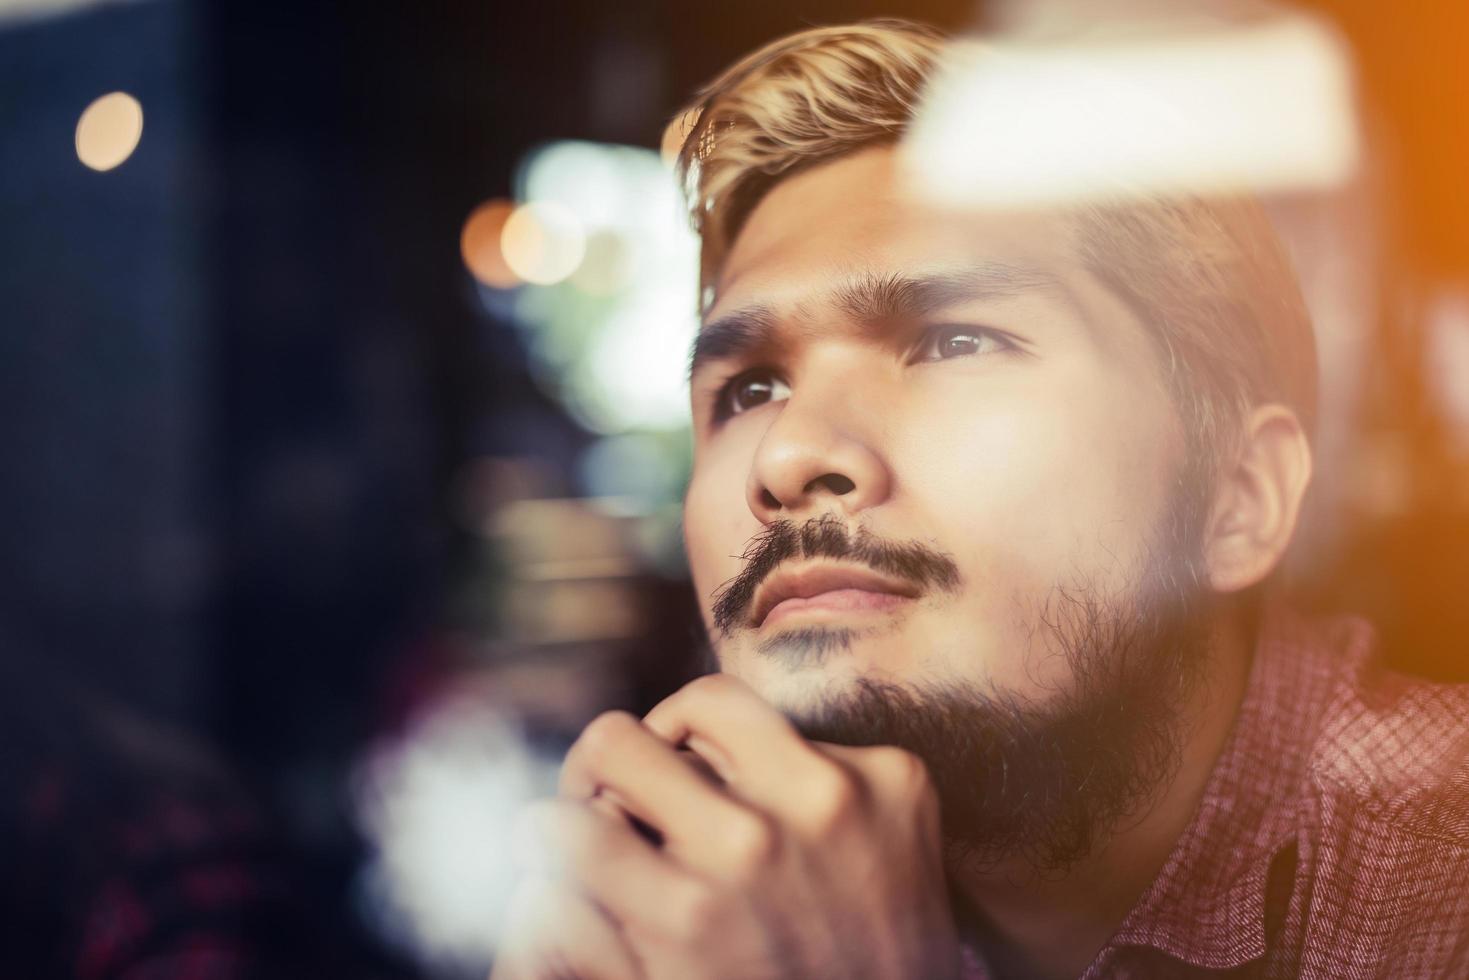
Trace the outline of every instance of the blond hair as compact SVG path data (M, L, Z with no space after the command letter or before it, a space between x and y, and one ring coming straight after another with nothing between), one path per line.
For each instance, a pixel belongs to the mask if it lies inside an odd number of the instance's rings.
M919 92L943 47L941 34L917 23L887 19L850 25L809 29L771 43L735 63L701 91L697 99L670 125L684 130L678 166L696 230L701 237L702 284L709 286L745 219L767 190L786 175L860 148L898 140L916 109Z
M1274 401L1292 407L1309 433L1314 424L1316 400L1316 347L1297 281L1281 246L1257 202L1246 197L1202 198L1148 199L1075 209L1078 253L1088 269L1132 307L1156 343L1191 443L1215 458L1253 405ZM902 20L874 20L852 25L809 29L775 41L737 62L707 86L671 125L671 136L681 140L677 168L701 244L701 285L708 296L741 227L764 195L786 176L863 148L896 142L908 126L943 53L945 38L929 27Z

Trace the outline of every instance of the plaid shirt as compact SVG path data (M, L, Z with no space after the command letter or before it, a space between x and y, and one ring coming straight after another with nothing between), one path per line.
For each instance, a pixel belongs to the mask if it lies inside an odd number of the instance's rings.
M1364 622L1348 619L1313 625L1278 609L1267 616L1244 701L1197 810L1159 874L1084 974L1084 978L1196 977L1329 978L1335 980L1469 977L1469 686L1434 685L1381 670L1373 664L1374 635ZM978 957L967 950L966 979L980 980L988 975Z
M407 974L361 949L316 891L304 891L301 870L279 845L254 805L235 788L219 779L130 767L83 739L83 747L63 762L41 763L0 849L0 978L23 980L281 980L285 978L385 980Z

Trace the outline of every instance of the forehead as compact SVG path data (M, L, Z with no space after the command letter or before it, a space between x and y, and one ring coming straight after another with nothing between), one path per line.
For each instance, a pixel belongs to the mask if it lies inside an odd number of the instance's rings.
M1074 227L1060 214L1033 212L967 214L920 205L908 195L893 149L881 147L861 151L790 177L775 186L756 207L741 230L721 269L706 320L717 319L723 312L756 303L782 311L803 312L831 297L830 284L850 280L855 273L883 276L932 269L1000 269L1065 286L1085 276L1072 246Z

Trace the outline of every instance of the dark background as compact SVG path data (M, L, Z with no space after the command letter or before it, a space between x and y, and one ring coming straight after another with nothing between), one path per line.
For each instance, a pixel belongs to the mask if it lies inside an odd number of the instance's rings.
M360 846L343 809L341 774L366 737L396 722L413 679L451 668L440 651L448 595L476 574L477 546L454 516L451 490L466 461L491 456L539 459L563 492L576 493L575 458L591 439L530 381L519 337L482 308L458 254L459 227L476 203L510 193L514 165L539 142L573 138L656 147L665 121L696 86L761 42L804 25L899 13L958 29L977 18L970 3L744 2L289 4L149 0L0 23L0 446L0 639L144 712L211 742L271 807L315 882L342 905ZM1407 505L1353 511L1339 558L1302 591L1308 606L1360 611L1380 625L1390 657L1404 668L1442 678L1468 679L1469 470L1425 384L1422 297L1441 287L1469 288L1468 14L1460 3L1315 2L1352 40L1392 178L1380 273L1387 293L1362 396L1361 446L1390 441ZM643 706L693 668L691 600L679 582L650 583L651 605L620 701ZM97 94L129 90L147 113L142 144L122 168L98 175L77 163L71 136L78 114Z

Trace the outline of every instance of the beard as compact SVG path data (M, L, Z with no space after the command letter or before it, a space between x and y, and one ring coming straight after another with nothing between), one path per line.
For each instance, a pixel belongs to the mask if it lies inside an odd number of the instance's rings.
M1040 701L974 682L898 682L860 678L790 715L801 734L811 740L854 746L891 745L907 750L924 761L939 798L948 860L982 867L1015 857L1044 872L1060 872L1085 856L1123 819L1140 811L1178 771L1185 720L1184 707L1199 680L1209 649L1209 618L1197 560L1202 520L1197 498L1180 488L1148 552L1126 588L1106 590L1087 582L1053 588L1045 600L1020 611L1033 626L1032 636L1064 654L1071 683ZM889 546L860 533L843 552L844 535L828 520L766 532L749 565L768 571L786 557L820 555L872 562L887 571L926 570L929 582L958 588L957 572L949 559L913 543ZM806 667L852 642L857 633L840 628L804 630L760 651ZM724 597L741 587L737 578Z

